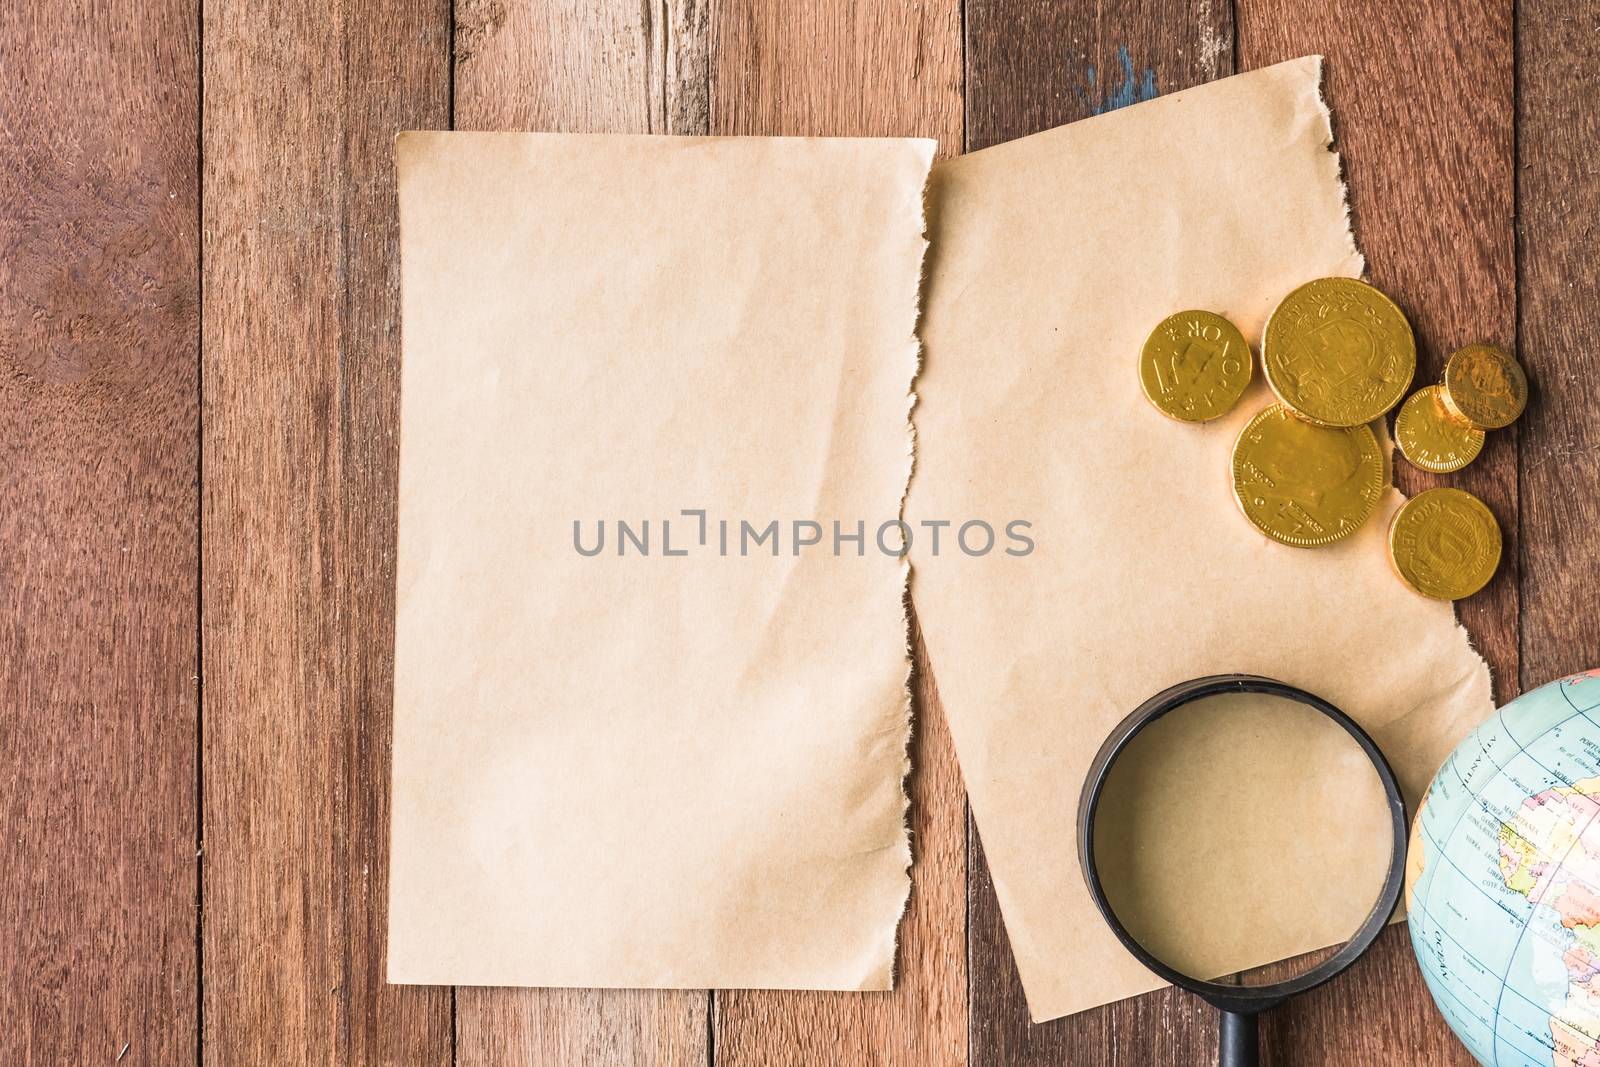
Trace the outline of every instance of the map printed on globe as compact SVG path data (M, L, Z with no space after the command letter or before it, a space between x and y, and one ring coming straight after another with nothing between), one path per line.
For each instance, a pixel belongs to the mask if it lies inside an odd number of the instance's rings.
M1552 682L1513 701L1470 735L1440 770L1426 794L1413 829L1408 864L1407 904L1413 945L1429 990L1451 1027L1481 1063L1501 1067L1600 1067L1600 670Z

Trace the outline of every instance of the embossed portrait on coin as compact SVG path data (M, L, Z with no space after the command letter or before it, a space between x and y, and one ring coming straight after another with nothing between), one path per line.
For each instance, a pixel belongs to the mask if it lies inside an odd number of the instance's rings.
M1329 435L1326 431L1292 418L1285 418L1280 431L1283 446L1266 452L1262 466L1276 485L1286 488L1286 495L1312 506L1320 506L1325 495L1349 483L1357 474L1362 465L1362 452L1357 440L1339 435Z

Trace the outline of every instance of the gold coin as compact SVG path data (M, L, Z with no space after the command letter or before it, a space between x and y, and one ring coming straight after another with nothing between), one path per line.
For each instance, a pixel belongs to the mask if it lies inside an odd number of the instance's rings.
M1414 465L1429 472L1446 473L1463 469L1481 452L1485 439L1484 431L1457 420L1445 408L1440 385L1432 385L1417 391L1402 405L1395 422L1395 438L1402 455Z
M1415 591L1433 599L1454 600L1469 596L1484 587L1495 574L1501 555L1501 532L1491 510L1471 493L1455 488L1431 488L1408 501L1395 514L1389 529L1389 550L1391 563L1398 576Z
M1304 284L1285 297L1268 320L1262 343L1263 371L1276 396L1302 418L1321 426L1350 427L1372 422L1394 407L1403 397L1415 373L1416 351L1412 330L1400 309L1376 288L1351 278L1324 278Z
M1523 369L1515 359L1498 347L1486 344L1473 344L1458 350L1447 361L1443 382L1443 399L1451 414L1476 427L1487 430L1505 427L1515 421L1525 408L1528 396L1528 383Z
M1284 404L1273 404L1256 415L1243 429L1234 447L1232 466L1235 497L1248 520L1269 538L1297 547L1314 547L1334 543L1354 533L1375 511L1386 488L1383 457L1372 427L1328 428L1315 426L1294 416Z
M1199 422L1216 418L1230 411L1250 383L1253 373L1253 360L1247 343L1238 329L1224 317L1207 311L1195 310L1173 314L1160 323L1145 342L1140 357L1140 377L1145 394L1160 412L1180 421Z

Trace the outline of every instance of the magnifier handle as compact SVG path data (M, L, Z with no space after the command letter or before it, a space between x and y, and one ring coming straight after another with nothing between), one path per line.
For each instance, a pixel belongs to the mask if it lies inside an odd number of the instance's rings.
M1220 1021L1219 1067L1259 1067L1259 1035L1256 1015L1222 1011Z

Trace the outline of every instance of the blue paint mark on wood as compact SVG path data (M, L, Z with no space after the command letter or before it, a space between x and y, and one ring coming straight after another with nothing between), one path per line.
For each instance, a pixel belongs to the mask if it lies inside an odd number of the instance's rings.
M1118 45L1117 58L1121 76L1121 83L1114 88L1108 87L1102 91L1098 79L1098 71L1093 64L1086 64L1085 82L1086 90L1079 93L1091 114L1099 114L1151 99L1159 95L1153 68L1145 67L1136 75L1130 52L1125 45Z

